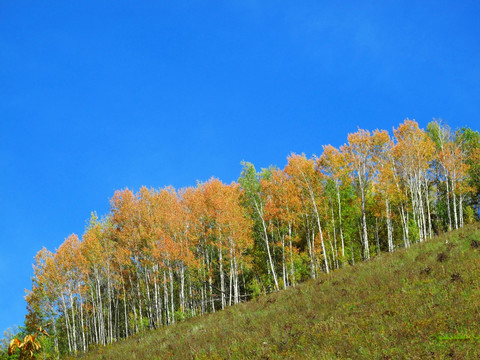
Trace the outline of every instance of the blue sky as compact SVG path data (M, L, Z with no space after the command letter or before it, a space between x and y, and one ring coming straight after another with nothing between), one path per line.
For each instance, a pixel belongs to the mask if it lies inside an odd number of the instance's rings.
M82 233L91 211L106 214L114 189L165 186L185 187L215 176L226 182L237 180L243 159L252 162L258 167L283 166L289 153L320 154L323 144L341 145L357 127L391 129L408 117L417 119L423 127L433 118L442 118L454 128L465 125L480 129L480 30L478 1L377 1L373 2L295 1L175 1L156 2L138 1L0 1L0 204L0 331L22 322L25 312L24 289L31 287L33 255L44 246L54 251L71 232Z

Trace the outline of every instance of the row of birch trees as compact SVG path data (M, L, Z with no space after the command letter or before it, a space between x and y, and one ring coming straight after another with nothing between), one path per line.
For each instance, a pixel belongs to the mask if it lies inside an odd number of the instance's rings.
M432 121L425 132L415 121L407 119L389 134L386 130L360 130L348 135L347 142L338 148L326 144L320 156L290 155L284 168L271 167L258 172L251 163L245 163L238 182L226 184L215 178L196 186L178 190L171 187L156 189L142 188L136 193L128 189L116 191L110 202L110 212L101 219L93 213L83 236L70 235L54 253L44 248L36 254L32 290L26 295L28 312L26 323L32 328L49 323L52 336L51 351L56 356L86 351L91 344L108 344L144 331L175 323L191 317L217 311L260 294L287 288L323 272L327 273L379 254L428 240L436 233L461 227L477 218L480 172L480 134L468 128L453 131L440 121Z

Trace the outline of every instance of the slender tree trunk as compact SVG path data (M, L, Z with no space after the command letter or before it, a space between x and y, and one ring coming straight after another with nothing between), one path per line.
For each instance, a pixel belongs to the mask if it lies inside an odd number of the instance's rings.
M183 262L180 262L180 295L179 293L180 309L182 313L184 313L186 309L185 308L185 276L184 272L185 270Z
M125 331L125 338L128 338L129 335L128 330L128 325L127 306L127 301L126 303L127 294L125 288L125 286L123 276L121 278L122 287L124 298L123 297L124 309L124 313Z
M229 281L229 306L233 305L232 304L232 300L233 292L232 294L233 288L233 263L232 254L230 250L230 262Z
M195 316L197 315L195 303L192 293L192 283L191 278L189 275L188 277L189 290L190 308L190 312L191 316Z
M79 308L80 306L81 324L81 328L82 340L83 350L85 353L87 349L86 345L85 332L84 320L83 307L83 301L81 296L80 295Z
M152 302L150 288L150 273L147 266L146 268L145 266L145 278L146 292L147 294L146 299L147 305L146 305L148 313L149 327L151 329L153 329L155 321L154 320L154 315L152 306Z
M201 286L201 311L202 315L206 312L207 308L206 299L207 295L206 294L206 289L207 277L206 273L207 269L206 255L206 251L204 249L204 252L202 260L202 274L203 280Z
M459 196L459 211L460 227L464 228L463 227L464 225L464 221L463 204L463 194L460 193Z
M171 324L172 322L171 318L169 305L168 288L167 280L165 271L163 271L163 275L164 291L164 306L166 314L166 322L167 324Z
M65 300L63 295L62 294L61 298L64 310L64 316L66 328L67 336L67 341L70 355L72 352L72 343L70 333L69 319L68 310L66 306Z
M292 236L292 226L290 222L289 223L289 238L290 258L290 267L291 285L294 286L295 286L295 273L293 257L293 253Z
M446 191L447 205L448 221L448 230L451 231L452 229L452 223L450 205L450 197L449 182L449 178L448 173L447 171L446 178Z
M337 197L338 207L339 225L339 229L341 241L342 253L342 264L345 265L345 252L344 239L342 225L342 219L341 204L340 191L339 186L337 180L336 182L336 187Z
M72 333L73 337L72 340L73 350L76 355L77 351L77 346L76 327L75 314L74 309L74 305L72 293L70 292L69 296L70 300L70 304L72 315Z
M255 206L262 223L264 235L264 239L266 246L269 264L270 264L270 268L273 278L275 286L275 288L278 292L279 286L272 258L268 237L268 233L265 221L263 217L263 212L260 208L256 201L255 202Z
M221 302L222 310L225 309L226 305L225 288L225 279L223 267L223 258L221 240L220 238L219 250L218 248L219 258L219 262L220 282L221 298Z
M452 180L452 189L453 203L454 217L455 225L455 229L458 229L458 225L457 208L456 194L455 187L455 181L454 183L455 176L455 172L454 172Z
M389 202L387 197L386 199L386 220L387 224L388 244L388 250L389 252L393 252L394 251L393 238L393 234L390 215L390 207Z
M404 246L405 248L409 248L410 246L409 235L408 222L409 222L408 218L408 214L406 214L404 208L402 204L400 207L400 209L402 222L403 232Z
M98 302L97 310L99 329L100 342L104 345L105 345L105 326L103 312L103 306L101 292L100 281L98 272L98 268L95 267L95 272L97 291L97 304Z
M236 253L234 248L233 253L233 260L234 280L234 303L237 304L239 303L240 297L240 293L238 277L238 267Z
M95 283L91 285L90 289L92 302L93 318L93 323L94 329L93 334L95 337L95 341L97 344L100 343L99 335L99 331L97 323L98 319L97 312L96 300L95 298L94 291Z
M313 192L313 189L310 189L310 194L316 217L320 236L320 240L322 251L324 257L325 271L328 275L329 271L329 268L328 259L324 243L322 227L321 226L320 218L318 210Z
M314 236L314 229L310 230L308 215L305 215L306 223L307 227L306 236L307 243L310 259L310 266L311 278L315 280L315 258L312 245L311 236Z
M137 299L139 306L139 325L140 331L143 331L143 320L142 301L140 289L140 278L138 270L138 267L136 270L136 277Z
M426 174L424 178L425 180L425 193L427 209L428 225L428 230L429 238L431 239L433 236L432 224L431 219L430 200L428 183L427 176Z
M313 225L312 230L311 236L311 240L313 268L313 274L315 279L318 272L319 266L319 262L317 258L317 254L315 246L315 240L316 234L315 229L315 225Z
M172 268L170 263L169 266L169 271L170 289L170 293L171 309L172 319L172 323L175 323L175 313L174 296L174 292L173 294L174 288L173 277L173 273Z
M208 249L207 251L207 258L206 256L207 264L208 281L209 287L209 293L211 305L212 312L215 312L215 306L213 296L213 282L211 273L210 268L210 263L208 253Z
M282 248L282 275L284 288L285 290L288 286L287 274L286 267L285 247L285 239L283 234L282 236L279 232L279 236L281 240Z
M364 259L369 261L370 257L368 237L366 218L365 201L365 192L363 188L363 185L361 185L361 196L362 216L362 225L363 235Z
M333 231L334 245L334 249L332 249L333 255L333 260L334 264L337 269L339 268L339 265L337 255L337 245L336 226L334 216L334 210L333 201L330 201L331 208L332 224Z
M421 229L421 235L422 233L421 240L423 241L427 239L426 224L425 214L423 200L421 189L422 186L420 181L420 177L418 177L417 186L418 205L419 209L419 215L421 226L420 231Z

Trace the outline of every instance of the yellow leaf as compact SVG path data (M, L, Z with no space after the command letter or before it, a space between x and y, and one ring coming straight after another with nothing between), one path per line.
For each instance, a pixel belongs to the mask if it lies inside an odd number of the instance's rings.
M21 344L21 341L15 338L11 340L10 343L8 350L8 354L9 356L13 354L18 346L19 349Z

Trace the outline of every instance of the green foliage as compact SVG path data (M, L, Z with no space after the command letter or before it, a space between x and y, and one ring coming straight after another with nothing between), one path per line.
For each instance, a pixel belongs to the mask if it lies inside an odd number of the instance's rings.
M467 127L464 127L456 131L456 141L460 146L466 155L466 163L468 166L469 183L473 190L474 203L478 203L480 199L480 133ZM477 210L477 218L478 216L478 208Z
M301 253L294 257L294 267L295 271L294 273L295 279L297 283L305 280L309 278L310 274L309 263L309 259L308 254L304 253Z
M474 210L472 206L466 206L464 210L465 223L468 224L472 224L476 219L475 211Z
M437 120L435 120L427 124L427 133L436 145L437 149L441 149L444 145L447 139L446 137L451 131L449 127L443 123L441 119Z
M177 322L181 322L186 320L194 316L192 311L189 309L186 311L177 310L174 315Z
M246 162L242 162L243 169L239 178L238 181L241 186L244 193L244 198L247 204L253 205L252 203L256 200L258 200L258 195L260 191L260 185L259 176L257 173L253 164Z
M135 317L133 313L128 313L129 319L129 323L130 327L129 331L132 333L136 331L134 330L138 327L139 331L144 331L148 329L149 327L149 321L148 317L143 317L141 318L137 316L137 320L135 323Z
M409 235L410 239L418 240L420 236L419 235L419 230L417 225L413 218L410 218L409 221Z
M254 278L249 284L249 290L253 299L256 299L262 292L261 284L260 283L257 278Z

